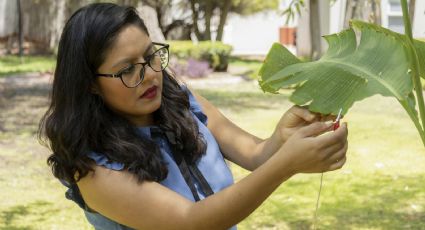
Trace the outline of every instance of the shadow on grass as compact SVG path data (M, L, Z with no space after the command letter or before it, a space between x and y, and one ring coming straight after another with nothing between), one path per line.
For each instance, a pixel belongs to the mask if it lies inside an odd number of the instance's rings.
M17 205L9 208L5 210L0 213L0 217L5 226L0 226L0 230L12 230L16 229L25 230L29 230L34 229L31 223L39 223L47 219L54 213L58 212L60 210L53 207L53 203L42 200L39 200L34 202L27 205ZM26 220L28 223L23 224Z
M9 79L5 82L3 82L0 88L0 112L0 133L21 134L19 133L28 132L32 134L36 133L39 121L42 115L46 110L48 105L48 97L50 90L50 85L47 83L26 83L25 77L18 80L14 79Z
M50 86L46 84L46 85L23 86L21 86L17 88L13 87L14 88L6 88L2 93L5 100L16 100L18 96L19 97L29 97L30 100L33 97L47 97L50 91Z
M341 229L364 228L401 229L424 229L425 225L425 210L422 208L425 207L425 179L425 175L411 176L405 176L395 179L391 176L383 175L375 176L375 174L369 182L359 182L351 185L353 193L349 199L338 199L333 203L323 206L323 212L328 213L337 220L331 226L346 226ZM420 209L413 209L414 206L423 207ZM359 195L356 199L355 195Z
M259 90L253 91L240 91L220 90L198 89L197 88L197 92L210 101L216 106L222 109L228 109L232 110L236 112L245 111L249 108L252 109L270 109L281 108L281 105L289 102L288 95L282 94L270 95L272 94L265 94Z
M317 229L409 229L425 229L425 174L411 176L401 176L395 179L394 176L384 175L363 175L363 179L351 177L349 181L345 177L327 181L327 185L322 188L321 205L318 214L318 224ZM304 181L289 181L277 191L279 196L271 197L267 210L273 210L265 214L271 217L271 223L283 222L291 229L311 229L313 225L313 215L318 186L310 180Z

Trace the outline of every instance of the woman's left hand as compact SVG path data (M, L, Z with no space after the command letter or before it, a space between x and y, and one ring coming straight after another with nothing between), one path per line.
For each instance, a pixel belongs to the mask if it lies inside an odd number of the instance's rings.
M282 117L278 123L275 130L273 134L274 138L273 139L277 141L281 141L281 145L282 144L299 129L312 123L318 121L322 121L335 120L337 116L333 115L324 115L317 113L310 112L307 108L295 105L288 110Z

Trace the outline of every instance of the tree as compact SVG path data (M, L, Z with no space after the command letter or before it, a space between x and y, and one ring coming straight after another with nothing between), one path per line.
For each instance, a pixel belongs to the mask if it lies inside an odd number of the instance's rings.
M24 38L23 27L22 16L22 12L21 1L19 0L17 0L18 25L18 31L19 43L18 41L19 47L19 56L22 57L23 55L23 44ZM22 58L21 61L22 63Z
M233 13L241 15L250 15L264 10L277 9L279 1L277 0L264 1L258 0L221 0L217 1L211 0L183 0L179 1L167 0L142 0L142 3L155 9L159 26L165 37L170 39L172 30L181 29L182 36L189 40L190 36L190 31L194 33L198 40L213 40L222 41L224 29L227 19L229 13ZM216 35L214 39L212 36L215 31ZM172 19L170 21L170 14Z
M154 9L156 13L158 25L165 38L170 39L182 39L186 40L190 39L190 33L192 29L191 15L187 13L189 12L187 3L182 1L178 2L171 0L142 0L142 3ZM176 37L172 32L177 30L180 29L180 34Z
M380 0L372 0L371 3L371 10L372 12L370 16L371 18L371 22L375 24L379 25L383 24L381 22L381 4Z
M353 19L365 20L378 25L381 25L381 0L347 0L346 4L346 8L344 22L344 28L348 28L349 26L349 21Z
M319 59L322 53L321 46L321 40L320 17L319 0L310 0L308 5L309 9L309 25L311 44L310 59L315 60ZM299 15L301 15L301 7L306 7L304 0L292 0L289 4L287 8L284 10L283 15L286 16L286 20L285 24L288 24L290 20L294 20L295 11Z
M271 0L267 1L257 0L219 0L215 1L211 0L187 0L188 5L192 13L193 31L198 40L212 40L212 33L216 32L215 40L221 41L223 36L224 27L229 13L233 13L241 15L248 15L267 10L278 9L279 0ZM216 18L219 23L212 23Z
M321 42L320 37L321 39L320 30L320 21L319 0L310 0L310 15L309 19L310 27L311 49L310 56L312 60L316 60L319 59L322 53L321 48Z

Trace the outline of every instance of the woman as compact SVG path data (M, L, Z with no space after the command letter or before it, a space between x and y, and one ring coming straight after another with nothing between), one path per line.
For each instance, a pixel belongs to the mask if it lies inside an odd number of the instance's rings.
M295 106L285 113L270 138L262 140L242 130L223 116L215 107L202 97L176 81L167 70L168 58L168 45L151 41L146 27L133 8L101 3L83 7L70 18L63 31L60 41L50 107L40 125L40 135L46 138L53 153L48 159L54 175L69 188L65 195L82 207L89 222L97 229L236 229L235 225L256 209L281 183L297 173L317 173L339 169L345 164L347 145L347 128L345 124L331 133L332 121L322 122L333 117L322 118L303 108ZM253 172L235 184L225 162L225 158Z

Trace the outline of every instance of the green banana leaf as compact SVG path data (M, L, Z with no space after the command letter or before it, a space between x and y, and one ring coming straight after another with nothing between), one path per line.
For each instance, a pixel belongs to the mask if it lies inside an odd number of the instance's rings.
M289 99L294 103L300 105L308 105L309 110L325 114L337 114L340 108L346 113L355 102L377 94L394 97L402 104L416 124L418 117L415 107L415 98L413 93L413 84L411 74L411 56L407 48L409 39L405 36L375 25L359 21L351 21L350 28L339 33L330 35L324 37L329 45L329 49L320 60L313 62L302 62L281 45L276 42L271 48L259 72L260 77L259 84L264 92L277 93L282 88L297 86ZM424 78L425 66L425 43L415 40L413 44L420 63L420 73Z

